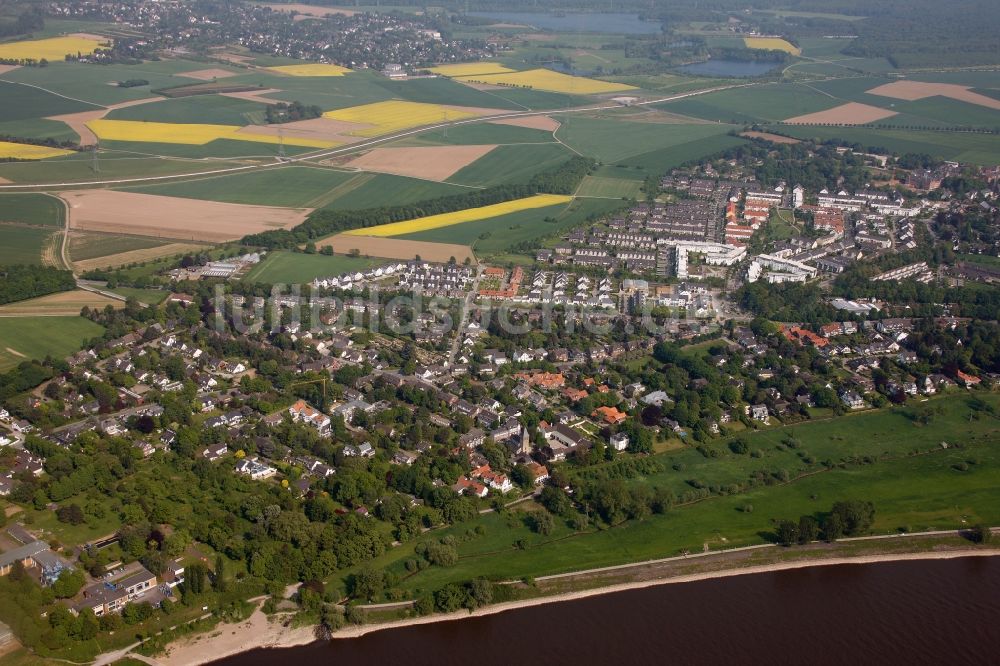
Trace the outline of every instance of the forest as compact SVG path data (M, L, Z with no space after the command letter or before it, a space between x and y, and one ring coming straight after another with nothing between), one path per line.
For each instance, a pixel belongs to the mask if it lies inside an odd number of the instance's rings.
M19 265L0 268L0 304L15 302L62 291L67 291L75 288L76 284L71 271L42 266L24 265Z

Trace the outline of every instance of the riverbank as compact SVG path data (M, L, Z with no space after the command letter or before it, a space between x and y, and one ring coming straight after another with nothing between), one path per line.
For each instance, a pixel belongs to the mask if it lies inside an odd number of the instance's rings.
M521 585L519 591L533 596L514 601L499 603L475 610L416 617L342 628L333 635L333 639L348 639L383 630L497 614L520 609L657 586L824 566L873 564L887 562L1000 556L1000 547L972 547L958 538L922 537L915 535L909 538L891 539L892 543L880 542L821 544L791 550L779 548L751 549L710 554L703 557L680 558L538 579L534 586ZM248 651L263 648L287 648L305 645L316 641L314 627L291 628L285 625L289 618L272 621L258 609L244 622L220 626L207 635L180 640L170 646L166 655L144 661L163 666L197 666ZM866 548L883 552L864 552ZM770 560L763 563L753 563L762 559ZM895 550L907 546L909 551Z

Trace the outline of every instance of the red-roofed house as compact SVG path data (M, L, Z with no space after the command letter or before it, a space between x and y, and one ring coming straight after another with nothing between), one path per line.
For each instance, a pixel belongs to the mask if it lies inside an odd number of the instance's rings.
M616 425L625 421L628 415L620 411L616 407L610 406L604 406L595 409L590 416L602 418L607 423L611 425Z

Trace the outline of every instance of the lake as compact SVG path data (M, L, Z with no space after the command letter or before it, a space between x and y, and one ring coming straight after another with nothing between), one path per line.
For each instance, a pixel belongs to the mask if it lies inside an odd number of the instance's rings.
M779 67L780 63L734 61L719 59L713 59L704 62L688 65L678 68L682 73L699 76L705 76L739 78L749 78L763 75Z
M618 34L659 34L663 31L660 22L644 21L636 14L614 13L578 13L552 14L525 12L469 12L471 16L493 19L505 23L534 26L540 29L561 32L580 32Z
M817 567L661 586L521 609L493 615L375 632L362 637L281 650L258 650L216 662L216 666L262 666L269 663L432 666L487 666L520 663L553 665L622 664L807 664L812 666L870 664L892 665L993 663L1000 643L1000 557L971 557L957 559Z

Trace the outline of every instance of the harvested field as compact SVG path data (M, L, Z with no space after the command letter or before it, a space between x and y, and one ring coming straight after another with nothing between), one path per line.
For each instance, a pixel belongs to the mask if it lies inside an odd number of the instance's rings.
M468 83L475 83L535 89L561 93L586 95L617 92L629 90L633 90L634 86L563 74L550 69L537 69L503 74L474 75L469 77L456 77L456 80Z
M108 190L65 191L58 194L69 206L69 228L73 229L209 242L222 242L237 239L245 235L278 228L289 228L303 222L310 210L223 203ZM136 211L143 211L141 216L136 216Z
M266 97L267 94L281 92L281 89L267 88L269 89L237 92L228 92L218 93L222 96L266 104L287 103L282 100L275 99Z
M362 170L441 181L446 180L458 171L484 156L496 147L495 145L459 145L452 146L377 148L348 162L345 166Z
M787 119L783 123L790 124L824 124L847 125L863 125L896 115L897 112L855 102L851 102L828 110L799 116Z
M548 116L525 116L527 117L511 118L488 121L493 124L506 125L531 129L535 129L550 132L554 132L560 127L560 123L556 120Z
M207 81L235 76L238 74L221 68L210 68L208 69L198 70L176 74L179 76L198 80Z
M205 245L186 243L167 243L156 247L131 251L100 257L72 262L74 269L80 272L85 272L97 269L114 268L135 263L143 263L165 257L192 252L200 252L206 249Z
M260 6L268 7L275 11L288 13L295 12L304 18L309 17L323 17L333 15L342 15L351 16L357 13L357 10L335 7L330 7L305 4L261 3L254 3ZM296 20L300 20L297 16Z
M357 125L368 125L369 127L353 130L354 135L364 137L374 137L430 124L468 119L484 115L504 113L500 110L452 106L397 100L389 100L326 112L323 117Z
M325 142L331 145L356 142L360 139L351 133L364 128L364 125L335 120L321 117L313 119L270 125L252 125L244 127L238 131L238 135L255 135L273 137L284 136L286 143L290 140L314 142L318 143Z
M278 73L298 77L338 77L351 72L352 70L337 65L318 63L303 63L301 64L276 66L266 68L269 70Z
M81 112L48 117L47 119L63 122L80 136L80 146L91 146L97 144L97 135L86 125L89 122L101 119L111 110L155 102L163 101L163 97L152 97L124 102L110 106L101 110Z
M452 257L461 264L467 258L475 262L475 258L469 246L453 244L360 236L350 236L342 233L316 241L318 249L329 245L338 254L345 254L354 249L360 250L361 256L380 257L384 258L410 260L418 255L425 261L445 263Z
M744 137L762 139L777 144L789 144L789 145L801 143L801 140L793 138L765 132L753 131L746 131L739 135Z
M511 73L515 71L497 63L489 62L474 62L472 63L466 63L443 65L437 67L429 68L431 72L447 77L468 76L475 75Z
M0 75L19 68L19 65L0 65Z
M0 306L0 316L65 315L79 315L81 309L85 306L101 309L108 305L119 308L124 306L124 302L92 292L80 289L76 289Z
M996 99L974 92L967 87L955 84L935 83L930 83L915 81L897 81L876 87L867 91L870 94L908 101L914 101L936 96L940 96L993 109L1000 110L1000 100Z

